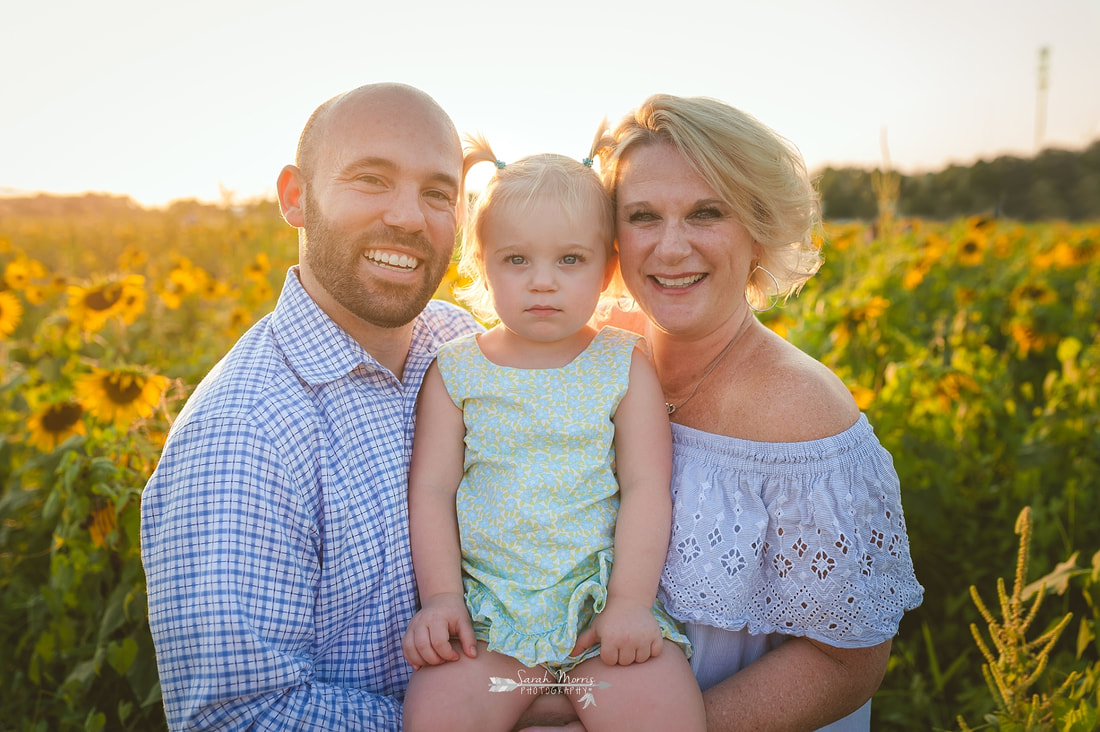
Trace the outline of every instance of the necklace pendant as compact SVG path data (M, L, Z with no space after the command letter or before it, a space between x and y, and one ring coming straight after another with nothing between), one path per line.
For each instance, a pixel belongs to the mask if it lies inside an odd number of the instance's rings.
M674 405L666 402L666 407L668 415L672 415L676 410L678 408Z

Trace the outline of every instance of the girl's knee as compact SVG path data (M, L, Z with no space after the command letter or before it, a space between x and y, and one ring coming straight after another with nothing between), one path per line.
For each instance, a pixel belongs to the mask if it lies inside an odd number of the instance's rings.
M581 664L569 677L574 686L570 691L570 699L589 732L608 729L659 730L669 729L702 730L705 726L705 716L700 690L684 654L677 644L667 642L660 655L641 663L624 666L608 666L597 658Z

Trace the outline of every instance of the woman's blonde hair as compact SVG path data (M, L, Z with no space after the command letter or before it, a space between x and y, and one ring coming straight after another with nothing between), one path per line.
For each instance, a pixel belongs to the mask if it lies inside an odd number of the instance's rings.
M750 274L745 295L754 306L765 308L773 297L785 298L795 293L819 268L823 259L812 235L819 222L819 202L797 147L753 117L718 100L702 97L679 97L657 93L621 121L598 145L603 180L614 201L616 194L621 160L634 148L657 143L671 144L703 179L731 207L755 241L763 248L757 264L776 278L756 269Z
M583 161L552 153L532 155L507 164L500 162L483 136L466 136L464 151L463 180L474 165L484 162L496 164L496 171L475 200L462 225L462 246L457 272L467 281L455 289L455 296L469 307L472 313L484 322L493 322L496 318L485 279L483 235L488 217L505 205L520 216L546 197L559 202L566 217L576 215L591 215L600 236L607 244L609 262L614 258L614 206L598 175L591 167L595 152Z

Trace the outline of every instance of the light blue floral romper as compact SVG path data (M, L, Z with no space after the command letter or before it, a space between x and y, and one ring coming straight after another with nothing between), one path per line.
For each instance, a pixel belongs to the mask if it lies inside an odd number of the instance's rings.
M613 537L620 495L614 471L613 416L627 389L630 363L637 336L615 328L603 328L585 351L563 368L525 369L497 366L484 357L473 333L442 346L436 359L450 398L463 412L466 429L465 471L457 497L465 595L478 639L488 642L489 649L509 656L529 666L544 665L560 673L598 654L598 645L578 658L569 657L578 634L604 606L613 557ZM689 642L657 602L653 610L663 634L690 654Z

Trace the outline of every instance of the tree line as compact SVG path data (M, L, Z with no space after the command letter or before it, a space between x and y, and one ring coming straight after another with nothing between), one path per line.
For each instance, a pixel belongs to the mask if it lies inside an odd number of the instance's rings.
M815 175L825 218L872 220L878 215L880 206L875 177L896 176L896 215L944 220L975 215L1034 221L1061 219L1073 221L1100 220L1100 139L1081 151L1049 148L1032 158L1005 156L967 166L953 165L940 171L906 176L889 171L826 167ZM141 212L142 208L127 196L92 193L79 196L36 195L19 197L0 197L0 216L19 214L35 216L129 214ZM170 203L170 211L209 209L218 206L187 199Z
M1048 148L1032 158L1005 156L967 166L952 165L940 171L909 176L897 174L896 214L902 216L945 220L961 216L982 215L1028 221L1060 219L1075 221L1100 219L1100 139L1082 151ZM827 167L816 176L825 219L874 219L878 213L879 205L874 178L883 171Z

